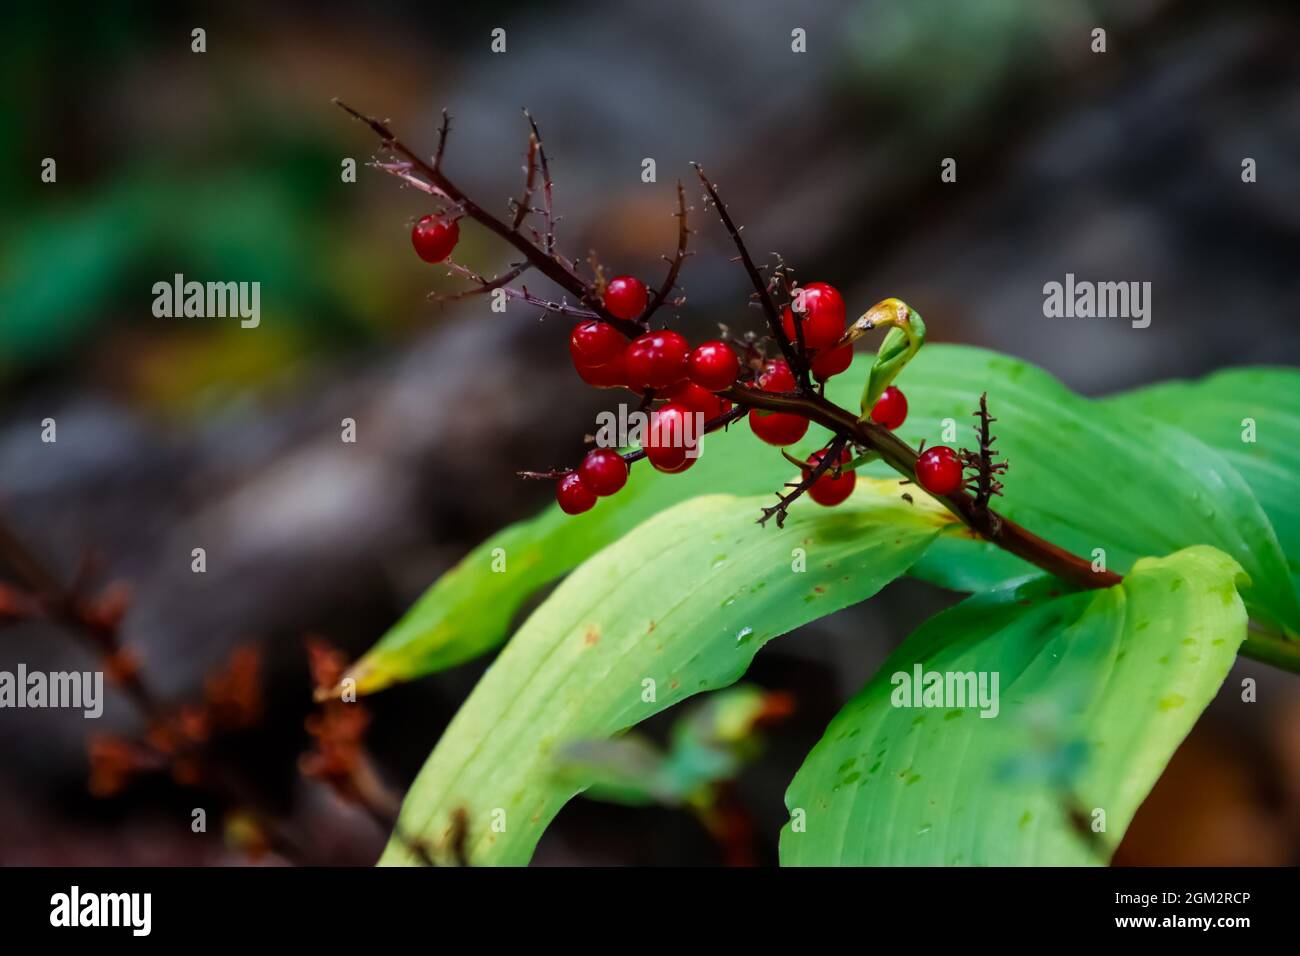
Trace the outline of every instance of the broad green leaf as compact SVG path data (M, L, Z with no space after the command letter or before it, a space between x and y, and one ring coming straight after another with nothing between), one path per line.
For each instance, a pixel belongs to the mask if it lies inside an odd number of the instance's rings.
M781 835L782 862L794 865L1075 865L1106 862L1172 754L1220 687L1246 634L1246 613L1235 586L1246 581L1236 561L1211 547L1192 547L1163 559L1140 559L1122 584L1108 590L1052 596L1047 578L1023 587L978 595L929 621L914 633L835 719L796 776L785 798L792 815ZM985 719L977 707L900 708L901 674L914 675L917 665L925 672L999 675L996 715ZM1105 813L1105 833L1092 833L1089 826L1097 809Z
M766 505L794 470L775 449L756 441L744 421L727 431L705 437L702 456L690 470L678 475L662 475L643 463L632 467L627 486L617 496L601 499L590 512L570 517L553 505L531 520L514 524L488 539L440 578L347 674L357 681L358 693L371 693L398 682L454 666L498 646L506 637L512 620L526 599L647 519L676 504L703 494L724 492L744 496L770 494ZM744 515L752 523L760 513L756 504Z
M909 443L974 445L973 416L980 394L987 391L998 453L1009 462L1003 497L994 499L997 509L1040 535L1088 559L1102 548L1108 569L1125 573L1141 555L1170 553L1194 544L1212 545L1236 558L1254 583L1246 598L1251 614L1292 631L1300 630L1300 610L1285 559L1271 524L1249 486L1225 456L1184 431L1075 395L1044 371L1018 359L971 347L927 344L896 382L909 399L909 416L897 433ZM1017 566L1007 558L986 564L971 557L987 552L987 545L972 540L966 549L961 541L946 542L943 562L929 556L917 572L934 582L969 589L1002 585ZM833 380L830 396L842 404L855 400L853 385ZM946 418L957 424L956 442L943 435Z
M731 684L744 673L759 646L806 622L866 599L906 570L952 518L932 502L904 503L896 483L861 480L853 497L833 511L804 500L795 504L784 529L756 525L755 514L768 497L702 496L658 514L575 570L529 618L493 664L453 720L406 797L400 819L402 831L428 841L440 855L455 811L468 812L470 861L477 864L525 864L547 823L582 786L555 774L554 754L569 741L609 737L694 694ZM404 846L394 841L380 862L412 862ZM505 811L504 831L494 832L494 810ZM792 563L805 559L805 572Z
M1106 405L1124 414L1141 413L1189 432L1221 453L1245 479L1270 519L1286 557L1295 590L1300 591L1300 441L1300 369L1261 367L1226 370L1195 382L1173 382L1144 388L1107 399Z

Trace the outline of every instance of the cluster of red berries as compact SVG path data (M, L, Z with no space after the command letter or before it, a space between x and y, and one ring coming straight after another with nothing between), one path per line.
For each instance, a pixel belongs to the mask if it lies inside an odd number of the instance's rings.
M563 475L557 485L557 500L562 510L568 514L577 514L587 511L595 505L597 497L615 494L625 485L628 475L628 466L625 459L614 449L597 448L589 452L577 470Z
M577 372L584 381L597 388L626 387L641 395L650 389L665 402L653 412L643 449L648 462L658 470L669 473L685 472L696 460L694 445L698 440L686 425L687 417L698 412L707 421L729 412L732 403L717 394L735 385L742 367L732 347L722 340L710 340L692 349L685 337L671 330L649 331L629 342L617 328L600 320L578 323L570 337L570 353ZM838 345L845 329L846 311L842 295L831 285L817 281L802 289L803 312L784 309L784 331L793 343L802 340L813 374L822 381L846 370L853 360L852 344ZM617 492L627 480L626 460L612 450L598 449L589 454L577 471L564 474L557 487L557 500L568 514L580 513L594 507L597 497ZM810 420L798 414L751 409L748 416L751 430L762 441L782 448L800 441L809 429ZM619 276L608 283L602 300L607 311L619 319L637 320L646 309L648 297L646 286L633 276ZM829 507L840 503L852 493L857 474L834 467L823 473L807 492L814 501ZM871 412L872 420L890 430L900 427L907 417L907 401L900 389L891 386L880 395ZM796 391L797 379L784 359L769 360L750 385L776 394ZM929 481L941 488L950 480L940 454L932 471L918 469L918 480L930 491ZM814 455L809 464L814 468L825 450ZM840 466L851 460L846 448Z
M652 467L667 473L683 472L695 462L697 437L687 425L687 417L699 413L707 422L729 412L733 404L717 394L736 384L741 365L730 345L721 340L708 341L692 349L682 334L669 330L647 332L629 343L619 330L604 321L592 320L577 324L570 337L570 351L577 373L587 384L600 388L626 387L641 395L650 390L665 401L652 415L643 450ZM801 289L802 311L786 307L781 318L786 337L793 343L802 342L812 374L822 382L849 369L853 359L852 344L838 345L845 331L846 307L840 292L825 282L813 282ZM628 477L628 463L616 450L591 450L577 470L563 475L557 485L557 499L564 512L577 515L594 507L597 497L611 495L622 489ZM948 495L962 486L964 469L956 452L944 445L924 450L916 464L916 481L931 494ZM426 215L416 222L410 235L416 252L427 263L441 263L451 255L459 239L459 223L442 215ZM808 432L809 420L797 414L751 409L748 416L751 429L761 441L782 447L797 443ZM608 281L601 299L607 312L621 320L639 320L649 304L648 289L637 277L623 275ZM832 466L807 491L812 500L830 507L847 499L856 484L856 473ZM904 423L908 408L903 392L891 385L877 399L869 417L891 431ZM768 361L751 386L770 392L793 392L798 388L795 375L783 359ZM813 455L808 464L815 468L826 449ZM849 451L843 450L840 465L849 463Z
M784 309L782 321L785 334L792 343L797 343L801 333L803 345L810 355L810 370L819 380L824 381L847 370L852 361L853 353L851 344L836 346L845 331L846 311L844 300L838 290L825 282L812 282L802 289L803 311L797 314L790 306Z

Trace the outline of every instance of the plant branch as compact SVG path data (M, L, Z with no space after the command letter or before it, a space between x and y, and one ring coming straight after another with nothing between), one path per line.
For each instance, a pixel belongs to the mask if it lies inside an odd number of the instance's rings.
M682 265L688 254L687 249L689 233L684 187L679 179L677 183L678 211L674 214L679 220L678 243L676 252L671 260L665 259L669 264L669 269L662 284L655 293L641 318L643 325L663 305L674 288Z
M723 414L705 422L702 433L706 434L725 428L746 414L746 409L739 407L734 407ZM533 480L556 480L576 470L572 468L557 468L544 471L529 470L516 472L517 477ZM629 466L647 457L643 446L621 456Z
M404 144L383 122L365 115L336 99L335 103L342 109L367 125L380 137L382 147L403 157L433 186L461 209L466 216L476 221L520 252L539 272L584 303L603 321L616 327L631 339L636 337L644 331L638 323L621 319L609 313L592 290L572 268L552 255L554 218L551 212L551 191L548 165L539 137L538 160L543 175L544 215L548 226L540 248L506 223L489 213L473 201L441 171L441 161L449 129L446 113L436 156L432 165Z
M780 313L772 297L770 289L755 265L735 224L722 201L714 183L709 180L700 164L693 164L706 192L708 199L717 211L720 219L737 249L740 260L755 290L755 294L763 309L771 333L788 365L799 381L806 382L807 368L802 355L798 354L784 331Z
M1067 581L1090 588L1109 587L1119 583L1123 577L1111 571L1093 571L1091 563L1050 542L991 509L981 509L973 496L964 489L938 499L974 532L994 544ZM859 421L857 416L817 394L774 393L734 385L723 396L745 407L792 413L805 417L839 435L846 436L860 446L878 452L883 460L906 478L914 480L917 452L886 429L868 420Z

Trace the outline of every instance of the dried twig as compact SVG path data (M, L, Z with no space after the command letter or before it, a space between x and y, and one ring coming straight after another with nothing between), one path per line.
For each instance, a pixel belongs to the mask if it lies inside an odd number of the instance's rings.
M783 486L792 490L786 494L778 493L778 501L776 505L763 508L758 523L763 525L775 515L777 527L782 529L790 505L807 491L829 470L833 469L838 477L841 452L849 440L844 435L837 435L822 453L820 459L812 469L805 471L800 481L787 483Z
M674 215L679 219L678 246L672 259L664 258L670 265L664 280L650 301L642 317L643 323L661 307L675 288L682 264L688 255L687 246L690 232L687 221L687 210L684 187L679 179L677 183L678 210ZM680 304L680 300L675 300L674 305Z
M1007 461L997 461L993 443L997 437L990 434L990 424L997 420L988 413L987 393L982 393L979 402L979 408L972 414L980 420L975 428L978 444L978 451L960 450L959 455L964 468L975 470L975 477L967 482L967 487L974 492L974 507L987 514L991 496L1002 494L1003 484L997 477L1006 473L1008 466ZM998 521L998 516L993 515L991 520Z

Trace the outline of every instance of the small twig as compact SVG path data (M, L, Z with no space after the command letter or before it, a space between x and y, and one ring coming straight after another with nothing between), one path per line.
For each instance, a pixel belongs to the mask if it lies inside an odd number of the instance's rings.
M689 231L684 187L679 179L677 183L678 211L674 214L679 220L678 242L677 249L672 259L664 259L669 262L669 269L663 282L652 298L641 318L642 324L646 324L667 299L676 285L681 266L688 254L687 250Z
M524 114L530 126L533 138L536 142L539 161L543 182L543 217L545 225L542 247L546 255L553 255L555 246L555 218L553 214L553 183L549 168L549 164L538 125L526 109Z
M479 295L489 294L498 289L505 289L507 294L515 293L515 297L523 298L522 294L506 288L508 284L525 272L530 267L530 263L517 264L506 272L490 280L450 260L443 262L454 274L460 275L477 283L477 288L454 293L434 293L429 296L431 300L442 303L456 301Z
M533 132L529 138L529 145L526 160L526 175L523 195L520 200L511 200L515 210L515 215L512 224L512 228L517 231L529 213L533 211L531 207L532 195L537 168L537 158L539 143L537 135Z
M974 493L974 508L989 515L989 504L992 495L1002 495L1003 483L996 477L1006 473L1008 466L1005 461L995 461L996 451L993 446L996 437L990 434L990 424L997 419L988 414L987 393L982 393L979 402L979 408L972 414L980 420L975 430L978 442L978 450L973 452L963 449L958 453L964 468L973 469L977 475L966 484ZM999 517L994 514L991 519L995 524Z
M811 470L806 469L800 481L786 483L784 487L792 489L788 494L778 494L778 501L776 505L763 508L761 517L757 521L762 526L775 515L778 528L783 528L789 506L812 487L820 477L833 467L838 471L838 465L841 452L848 440L846 436L837 435L821 454L821 458Z
M443 108L441 116L441 124L438 134L437 145L433 161L433 170L440 171L448 137L451 130L450 123L450 116L447 110Z
M736 225L721 200L715 185L710 181L699 164L692 164L706 191L709 200L717 211L720 219L737 249L740 260L754 287L755 293L767 319L770 331L788 365L799 379L801 370L806 371L802 358L795 353L792 345L785 333L781 319L781 315L774 302L767 284L763 279L752 259Z

